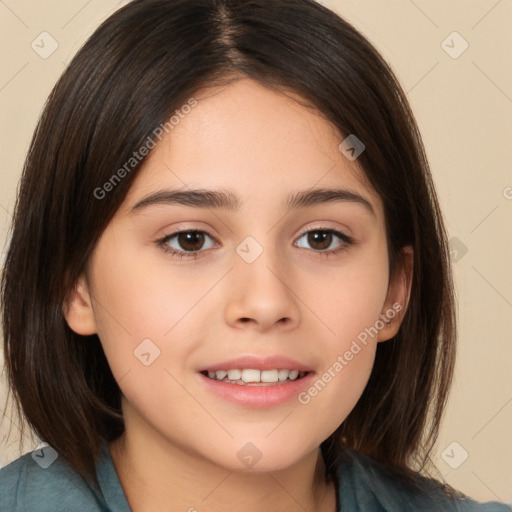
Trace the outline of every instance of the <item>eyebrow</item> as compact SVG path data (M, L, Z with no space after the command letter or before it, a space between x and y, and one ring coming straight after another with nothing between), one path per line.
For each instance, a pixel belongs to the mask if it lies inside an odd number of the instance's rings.
M137 213L148 207L156 205L179 205L199 208L220 209L226 209L233 212L238 212L242 202L237 195L228 190L187 189L189 190L159 190L144 197L129 209L129 214ZM355 192L338 188L322 188L305 190L294 193L289 196L285 205L288 210L294 210L328 203L347 202L357 203L365 207L371 215L376 216L375 210L369 201Z

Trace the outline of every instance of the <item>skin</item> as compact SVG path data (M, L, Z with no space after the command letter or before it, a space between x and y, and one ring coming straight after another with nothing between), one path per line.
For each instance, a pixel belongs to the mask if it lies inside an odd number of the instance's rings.
M223 87L194 94L199 104L154 148L135 180L125 200L99 240L89 264L66 303L65 315L70 328L82 335L97 333L121 391L126 432L109 446L124 492L133 511L222 511L239 509L242 497L245 511L335 510L335 486L319 477L324 469L318 446L341 424L360 398L371 372L377 343L387 341L397 333L407 303L411 276L410 251L404 252L404 265L394 281L389 280L385 224L382 200L365 180L357 164L346 159L337 147L344 138L318 113L248 78ZM242 355L285 355L310 365L320 377L351 345L356 336L377 321L396 302L404 307L306 406L295 400L266 410L237 406L210 393L196 373L205 366ZM129 209L148 194L161 189L229 189L240 197L241 209L237 212L178 205L154 205L131 214ZM375 216L357 202L327 203L288 212L283 203L291 192L321 187L343 187L359 194L371 203ZM180 228L204 230L211 235L192 244L200 253L198 258L181 258L165 253L155 242ZM320 252L346 245L334 235L323 245L302 233L313 230L338 229L356 241L328 259ZM250 235L264 248L261 256L248 264L235 250ZM148 367L134 357L134 350L149 337L161 353ZM250 441L261 453L261 459L248 469L236 455ZM173 238L167 245L184 252L186 240Z

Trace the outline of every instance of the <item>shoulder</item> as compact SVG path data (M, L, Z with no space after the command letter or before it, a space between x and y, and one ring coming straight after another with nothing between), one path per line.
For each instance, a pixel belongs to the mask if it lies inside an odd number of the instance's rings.
M95 512L104 510L100 499L90 486L80 476L51 446L45 446L24 455L0 469L0 502L2 506L2 512L18 512L33 511L42 512L59 510L89 512Z
M436 481L422 477L417 478L417 487L413 487L409 482L398 473L375 461L363 455L354 452L346 453L343 463L339 467L340 500L343 508L343 499L350 508L352 499L354 509L374 512L423 512L427 510L434 510L438 512L512 512L512 506L497 502L480 503L451 488Z

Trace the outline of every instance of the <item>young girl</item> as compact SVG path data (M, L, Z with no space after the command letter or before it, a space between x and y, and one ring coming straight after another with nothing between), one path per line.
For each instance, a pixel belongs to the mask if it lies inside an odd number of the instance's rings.
M32 141L20 185L11 240L2 277L2 306L6 370L18 410L46 445L0 469L0 510L5 511L222 512L239 509L246 511L510 511L500 503L479 504L422 474L435 441L452 378L456 333L453 293L446 234L420 137L404 93L386 63L364 37L334 13L311 0L134 0L104 22L76 55L51 94Z

